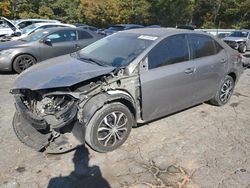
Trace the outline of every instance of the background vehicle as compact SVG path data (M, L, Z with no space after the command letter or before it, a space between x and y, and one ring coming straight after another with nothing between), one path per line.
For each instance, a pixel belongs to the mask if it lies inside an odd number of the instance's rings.
M230 35L230 33L222 33L224 32L217 34L217 38L222 39L223 39Z
M214 105L222 106L228 102L233 93L234 87L244 69L238 52L232 49L222 41L209 35L192 31L161 28L157 29L147 28L143 29L125 31L106 37L81 50L73 56L66 55L52 59L36 65L23 73L16 81L15 86L11 92L15 96L17 111L14 118L13 125L18 138L29 146L37 150L45 149L50 152L63 152L77 146L66 137L70 135L84 143L85 138L88 145L98 152L109 152L121 146L127 138L131 130L137 123L147 122L209 100Z
M86 30L74 28L53 28L36 32L32 34L25 38L14 41L5 42L0 45L0 70L5 71L10 71L14 70L15 72L20 73L34 64L41 61L58 56L75 52L79 50L101 38L101 36Z
M161 26L159 25L148 25L150 26L146 26L146 28L161 28Z
M98 33L98 28L94 27L95 26L91 26L84 24L75 24L75 26L83 29L92 31L93 32Z
M145 26L134 24L116 24L118 25L114 25L105 30L104 29L104 34L106 35L110 35L119 31L127 30L131 29L135 29L142 28Z
M191 30L195 30L196 27L192 25L181 25L177 26L177 29L184 29Z
M0 17L0 37L8 35L10 35L16 32L20 32L20 31L11 21L6 18L2 17Z
M44 19L22 19L18 20L15 20L11 22L19 29L22 29L30 25L37 23L60 23L60 22L56 20Z
M238 50L240 53L244 53L248 50L250 49L250 34L249 30L238 30L233 32L227 37L226 37L223 39L228 45L234 49Z
M56 27L68 27L75 28L75 26L74 25L58 23L35 23L37 24L33 24L29 26L28 26L21 30L21 34L20 36L12 37L12 40L15 40L27 37L29 35L37 31L42 29L46 29Z

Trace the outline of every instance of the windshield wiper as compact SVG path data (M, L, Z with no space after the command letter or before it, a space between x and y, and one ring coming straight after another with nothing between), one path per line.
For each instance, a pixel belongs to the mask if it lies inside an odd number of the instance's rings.
M80 57L77 59L90 62L94 64L96 64L100 66L108 66L106 65L103 63L101 63L101 62L88 57Z

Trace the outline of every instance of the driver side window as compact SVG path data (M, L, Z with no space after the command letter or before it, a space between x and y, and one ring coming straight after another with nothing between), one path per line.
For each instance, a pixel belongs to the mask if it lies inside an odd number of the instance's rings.
M64 30L66 31L61 31L55 32L49 35L49 37L48 35L46 39L50 39L52 43L68 42L72 41L76 41L76 31L70 30Z
M159 67L168 65L182 62L190 60L189 59L189 52L187 39L185 34L178 34L180 35L176 35L168 37L162 41L156 46L152 49L148 56L148 61L149 69L151 69Z

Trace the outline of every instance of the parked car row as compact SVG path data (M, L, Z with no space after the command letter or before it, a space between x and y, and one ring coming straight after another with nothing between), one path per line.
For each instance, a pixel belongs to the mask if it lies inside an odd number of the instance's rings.
M218 106L225 105L230 100L237 82L243 70L242 61L242 56L221 40L208 34L194 31L162 28L142 28L122 31L105 37L74 53L49 59L26 70L18 77L11 91L15 99L16 111L13 120L14 131L21 142L38 151L45 151L49 153L59 153L67 151L86 142L93 150L100 152L110 152L121 146L127 139L131 131L132 127L136 127L138 123L144 123L179 111L206 101ZM63 34L55 33L62 29L57 28L46 31L39 31L29 36L30 42L25 42L18 47L27 45L38 46L42 57L62 50L59 43L66 38L70 46L79 38L82 28L66 28ZM58 49L51 53L51 45ZM7 51L5 55L12 53ZM30 61L19 59L25 62Z
M70 53L75 52L98 40L104 36L112 34L119 31L139 28L143 28L145 26L133 24L123 24L115 25L106 30L102 31L95 27L84 24L77 24L73 25L61 23L57 20L35 19L31 19L11 21L3 17L1 18L3 27L0 30L5 36L1 38L2 43L0 45L0 71L13 71L20 73L36 63L43 61L47 59ZM12 33L6 30L7 28L12 30ZM150 26L153 28L158 26Z
M75 52L100 39L102 36L89 31L78 28L65 27L61 27L55 28L44 29L33 33L33 34L28 35L24 38L19 38L19 40L12 41L6 42L0 44L0 70L5 71L14 71L20 73L36 63L43 61L47 59ZM36 24L30 26L36 26ZM29 26L25 28L29 28Z

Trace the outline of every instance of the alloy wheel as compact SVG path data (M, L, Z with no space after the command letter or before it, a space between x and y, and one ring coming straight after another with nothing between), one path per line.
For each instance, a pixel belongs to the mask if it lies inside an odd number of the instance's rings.
M101 122L98 127L97 134L98 143L105 147L110 147L118 145L118 144L124 140L126 136L126 132L128 131L128 118L124 113L118 111L114 112L113 112L105 116Z
M226 103L228 102L232 94L233 90L233 82L230 80L226 80L223 85L220 92L220 98L221 102Z
M17 65L19 69L21 72L32 66L32 65L36 63L32 57L28 56L24 56L20 57L17 61Z

